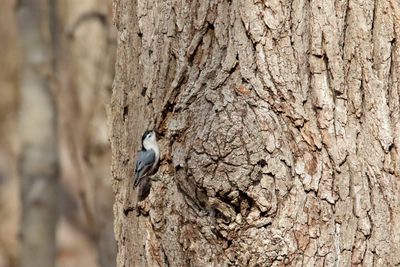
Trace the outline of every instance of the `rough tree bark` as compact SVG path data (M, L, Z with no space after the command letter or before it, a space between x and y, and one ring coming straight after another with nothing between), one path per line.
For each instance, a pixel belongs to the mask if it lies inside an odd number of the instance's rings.
M112 141L114 189L116 194L115 213L115 231L118 247L117 266L394 266L400 264L400 115L398 74L400 65L400 9L397 1L301 1L257 1L243 0L221 1L140 1L115 0L115 23L118 29L118 51L112 105ZM140 204L145 215L137 217L133 210L136 204L135 195L132 191L132 173L141 133L153 125L161 136L162 160L148 198Z
M21 155L20 167L22 208L21 231L21 267L49 267L54 266L56 245L55 240L55 228L57 220L57 205L59 164L58 155L55 105L51 90L51 82L53 53L50 41L50 28L48 3L44 1L20 0L18 10L18 20L21 37L22 49L20 88L20 121Z

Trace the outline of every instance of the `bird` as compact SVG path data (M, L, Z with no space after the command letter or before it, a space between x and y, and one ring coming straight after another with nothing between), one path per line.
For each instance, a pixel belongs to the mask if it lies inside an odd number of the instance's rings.
M152 174L156 167L159 161L160 153L159 146L157 140L156 135L154 130L148 130L143 134L141 143L142 147L139 153L136 163L135 173L134 178L134 188L136 188L142 180Z

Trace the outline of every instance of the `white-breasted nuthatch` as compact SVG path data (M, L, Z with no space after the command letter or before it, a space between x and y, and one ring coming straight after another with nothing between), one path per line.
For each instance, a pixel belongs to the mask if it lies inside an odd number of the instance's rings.
M143 134L142 139L142 148L139 153L136 165L134 180L134 187L137 187L141 180L151 174L157 165L159 160L160 154L159 148L154 130L148 130Z

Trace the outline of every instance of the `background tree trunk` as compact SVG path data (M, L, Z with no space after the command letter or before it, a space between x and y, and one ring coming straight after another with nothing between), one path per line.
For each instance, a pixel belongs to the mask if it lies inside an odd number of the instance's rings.
M18 91L19 55L17 49L17 37L16 12L10 12L14 9L14 0L5 0L0 2L0 106L0 205L0 235L0 267L14 267L18 266L18 245L19 243L17 238L19 221L19 213L16 211L20 209L18 173L17 166L18 136L16 128L18 124L17 115Z
M108 267L115 266L116 246L113 228L113 209L114 197L111 185L110 165L111 161L111 152L109 148L107 120L107 114L114 71L116 46L115 37L115 31L111 26L112 11L111 1L95 0L63 0L60 7L61 23L64 29L60 49L59 60L63 63L58 74L60 81L60 90L58 96L58 105L60 116L60 142L62 170L62 183L65 190L63 195L64 209L64 218L63 223L72 226L85 234L89 241L95 248L99 266ZM80 249L75 249L81 245L78 239L68 246L78 254ZM74 266L85 264L76 262ZM66 230L65 234L70 235Z
M397 1L252 1L248 0L218 1L122 1L114 1L116 9L115 23L118 29L118 52L112 104L112 143L115 202L115 230L118 247L117 266L395 266L400 264L400 146L399 37L400 10ZM141 205L145 215L137 217L134 210L136 200L132 190L132 175L141 133L154 125L161 137L162 160L149 196Z
M56 267L72 266L96 267L101 266L110 267L115 265L116 250L113 226L112 206L114 202L114 195L111 187L110 168L111 157L107 132L107 114L114 71L116 45L115 38L115 31L112 25L112 0L59 0L56 5L55 1L36 1L34 6L41 7L40 27L46 54L45 69L41 64L38 74L49 79L55 98L58 144L60 153L60 186L57 197L59 218L56 228ZM0 177L0 219L0 249L0 267L10 267L19 266L19 230L25 231L19 224L19 215L24 214L20 207L19 178L17 170L18 159L21 152L19 134L22 128L17 128L17 113L19 105L18 74L20 65L26 68L26 59L20 62L21 54L20 44L29 49L33 49L32 44L26 43L25 26L34 27L30 23L19 24L24 36L18 31L16 17L19 4L14 0L1 0L0 5ZM29 123L32 117L29 113L24 124ZM33 103L30 108L42 107L37 103ZM35 160L41 162L40 155ZM25 20L29 17L21 16Z
M20 29L28 38L21 40L29 52L35 53L32 60L41 59L33 65L30 61L24 60L21 64L39 77L51 101L49 75L51 75L56 94L57 112L52 102L41 104L37 101L32 103L24 99L34 91L29 87L36 84L30 80L22 82L30 90L23 90L21 105L23 118L22 123L30 142L38 142L37 146L23 145L22 157L30 147L39 148L44 145L59 146L61 151L62 183L59 198L55 198L53 190L39 191L39 196L51 201L51 208L45 211L58 213L55 207L60 207L61 221L57 237L58 265L114 266L116 252L112 220L112 209L113 197L109 172L110 152L108 148L106 117L106 104L110 94L110 87L113 75L114 49L112 30L109 26L109 11L107 2L94 1L59 1L57 6L54 1L36 3L22 1L20 9ZM56 249L56 242L40 243L49 241L35 236L40 233L30 217L39 217L36 208L22 211L24 220L21 228L24 243L30 237L38 243L34 245L43 250L51 248L52 256L38 254L29 246L22 246L23 255L22 263L32 267L32 259L47 260L47 264L54 260ZM59 119L59 140L49 138L41 131L39 137L30 134L38 127L42 127L45 132L45 125L32 124L34 113L38 111L40 118L48 116L53 120ZM33 166L38 166L39 162L44 165L41 170L49 167L41 157L52 157L58 154L35 154ZM46 228L54 235L55 221L48 220L40 226ZM21 195L25 197L28 193L23 190ZM44 110L45 116L40 111L39 106ZM51 124L55 134L56 125ZM41 266L49 266L42 263L37 263ZM26 166L27 159L21 165ZM56 205L60 199L61 205Z
M48 4L44 1L21 0L19 4L19 11L18 18L20 31L22 38L23 53L21 64L20 97L21 95L20 112L21 156L20 168L21 182L22 212L21 233L22 237L21 250L21 267L52 267L55 263L56 246L55 237L55 229L57 221L58 209L57 201L58 189L59 163L56 124L56 114L53 95L52 97L50 78L53 74L52 70L53 50L50 45L50 11Z

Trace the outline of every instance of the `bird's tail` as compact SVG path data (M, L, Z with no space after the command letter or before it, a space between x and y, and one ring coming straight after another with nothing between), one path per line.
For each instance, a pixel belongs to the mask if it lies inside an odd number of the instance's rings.
M140 178L138 173L135 173L134 179L133 188L136 188L139 183L140 179Z
M135 176L134 185L133 183L133 188L135 188L140 184L143 182L144 184L144 180L147 180L147 176L148 177L150 176L146 174L142 176L137 175L139 176Z

